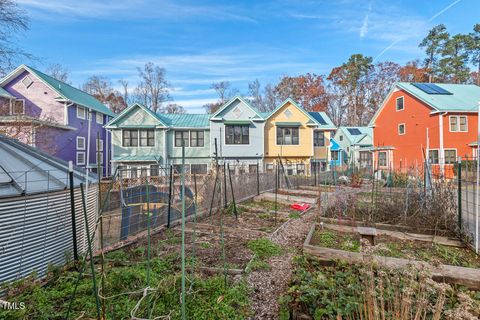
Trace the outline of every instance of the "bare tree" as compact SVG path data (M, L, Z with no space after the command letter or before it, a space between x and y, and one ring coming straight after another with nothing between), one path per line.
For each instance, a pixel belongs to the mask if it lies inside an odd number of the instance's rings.
M68 83L70 84L69 79L69 70L65 67L60 64L56 63L49 65L46 70L46 73L56 79L63 82Z
M124 101L127 105L130 104L129 97L129 93L128 89L129 85L128 81L122 79L118 81L121 86L122 86L122 90L123 98Z
M215 113L221 106L227 102L227 100L238 94L238 90L236 88L232 88L230 82L226 81L220 81L222 82L214 83L211 85L211 89L215 90L218 96L219 100L215 102L211 103L209 103L203 106L207 113Z
M125 109L127 105L121 93L113 88L110 81L106 78L102 76L92 75L83 86L83 90L88 93L97 98L101 102L108 106L113 112L118 113Z
M170 100L169 90L170 92L170 86L166 79L165 73L166 73L165 69L155 65L151 61L145 64L144 69L137 68L141 80L136 89L135 90L135 97L153 111L156 112L161 108L163 102Z
M183 106L173 103L169 104L166 107L162 108L161 107L161 112L171 114L185 114L186 112Z
M32 56L15 45L15 38L25 32L29 29L29 19L25 11L21 9L15 1L11 0L0 0L0 74L4 75L5 73L15 65L17 59L32 58Z

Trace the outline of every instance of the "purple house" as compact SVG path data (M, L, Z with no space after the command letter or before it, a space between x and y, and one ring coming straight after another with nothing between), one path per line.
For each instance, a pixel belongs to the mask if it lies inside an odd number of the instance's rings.
M110 158L111 154L109 132L102 127L116 115L106 106L92 96L82 91L30 67L22 64L0 81L0 133L17 139L22 142L38 148L47 153L67 161L71 161L79 167L89 168L93 172L97 172L97 157L99 157L103 176L108 176L110 172ZM100 142L97 146L97 134Z

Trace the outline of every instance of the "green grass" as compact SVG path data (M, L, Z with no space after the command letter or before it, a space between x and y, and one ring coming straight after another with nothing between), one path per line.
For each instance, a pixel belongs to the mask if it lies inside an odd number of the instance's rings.
M291 213L287 216L291 219L296 219L300 218L300 214L295 212L296 213Z
M268 259L274 256L282 255L282 250L280 246L274 243L270 240L265 238L258 238L260 239L251 240L247 242L247 246L258 258L263 259Z
M243 319L248 317L249 311L248 288L244 280L234 283L230 283L225 288L223 276L212 277L194 277L191 293L186 298L187 319ZM0 319L64 319L78 273L74 271L63 271L54 280L43 287L31 281L21 283L23 291L15 296L10 296L4 299L11 301L25 302L26 310L12 310L0 312ZM148 318L147 302L150 298L150 306L153 310L151 318L170 314L171 319L181 319L179 299L181 284L180 262L178 254L173 254L151 260L150 286L157 291L149 294L141 303L136 316ZM106 301L106 307L107 319L130 319L130 313L142 296L143 290L147 285L146 280L147 270L145 260L138 263L133 263L126 266L108 266L105 284L106 289L104 295L110 297ZM92 279L90 274L87 270L80 280L70 319L76 319L83 314L83 318L96 318L96 310L95 299L92 293ZM135 252L130 257L123 251L107 253L107 257L112 260L118 258L125 262L130 258L134 258ZM97 282L100 277L98 264L96 269ZM188 277L187 282L187 288L191 285ZM12 285L9 292L15 290Z

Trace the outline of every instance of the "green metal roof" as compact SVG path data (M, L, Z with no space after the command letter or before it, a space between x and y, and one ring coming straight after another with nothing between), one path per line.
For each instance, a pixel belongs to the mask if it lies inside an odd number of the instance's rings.
M226 125L250 125L252 122L249 120L225 120L223 123Z
M137 162L148 161L157 161L157 159L155 155L129 155L127 156L123 156L115 157L111 160L114 161L133 161Z
M480 87L472 84L454 84L434 83L439 87L450 92L450 95L444 94L428 94L415 86L411 83L405 82L396 83L399 88L403 89L439 111L478 111L478 104L480 100Z
M169 126L173 127L188 128L208 128L210 124L209 121L211 115L205 114L157 114L162 120L164 122Z
M302 125L301 122L275 122L276 127L277 126L290 127L298 127Z
M89 94L70 85L56 79L33 68L28 66L23 67L45 82L53 88L61 97L80 105L87 107L99 112L113 117L115 114L106 106L94 97Z
M369 127L346 127L342 126L338 128L342 131L346 137L351 143L353 145L371 145L372 143L373 129ZM348 129L357 129L361 132L360 133L359 135L353 135L350 133Z
M0 87L0 96L8 98L15 98L14 96L9 93L9 92L4 89Z

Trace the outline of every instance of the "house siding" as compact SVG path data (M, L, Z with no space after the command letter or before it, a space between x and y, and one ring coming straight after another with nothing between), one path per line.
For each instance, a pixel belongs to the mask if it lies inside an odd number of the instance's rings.
M264 121L253 121L249 126L249 145L227 145L225 142L225 125L223 121L227 120L250 120L258 115L242 101L238 99L235 100L216 117L224 119L221 121L210 120L210 133L211 137L210 142L210 153L211 157L215 157L215 139L217 139L218 156L227 160L237 160L244 165L255 164L259 161L261 166L264 152L264 142L263 138L264 132ZM238 112L234 112L238 106Z
M313 138L313 128L306 125L311 119L307 116L292 103L288 102L267 119L265 126L265 163L276 163L278 155L282 157L282 161L294 163L301 163L305 164L305 170L309 172L310 161L314 155ZM276 140L276 122L299 122L302 124L299 128L299 145L277 145ZM286 109L290 110L292 115L288 118L284 113Z
M421 168L424 160L424 150L427 155L427 127L429 132L428 137L430 149L440 149L440 136L439 113L431 114L434 109L430 107L412 95L403 90L398 90L393 92L376 119L374 125L374 141L375 147L391 146L395 148L392 152L393 158L391 161L392 169L396 170L417 167ZM457 113L448 113L442 116L443 130L443 149L457 149L457 156L472 156L472 148L467 145L476 140L477 124L477 114L456 112ZM468 132L450 132L449 127L449 115L466 115L468 120ZM396 98L404 96L404 111L396 111ZM406 132L403 136L398 134L398 124L405 123Z

